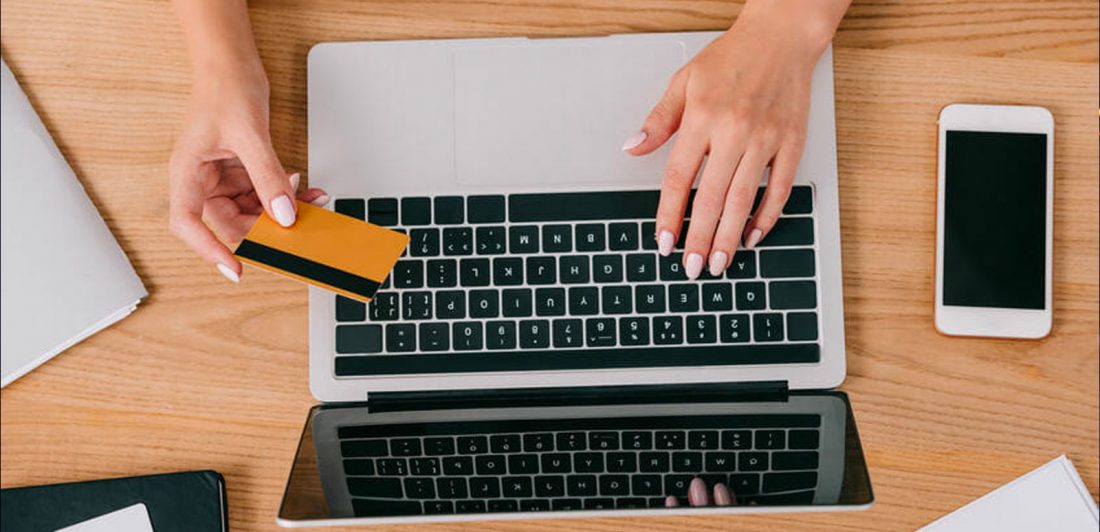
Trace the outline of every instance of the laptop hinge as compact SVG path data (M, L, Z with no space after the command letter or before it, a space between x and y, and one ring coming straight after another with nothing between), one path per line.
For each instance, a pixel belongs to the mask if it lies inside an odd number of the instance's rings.
M757 382L595 386L573 387L493 389L397 392L371 392L367 403L371 411L428 410L485 407L532 406L563 406L685 402L758 401L776 402L788 400L788 381L761 381Z

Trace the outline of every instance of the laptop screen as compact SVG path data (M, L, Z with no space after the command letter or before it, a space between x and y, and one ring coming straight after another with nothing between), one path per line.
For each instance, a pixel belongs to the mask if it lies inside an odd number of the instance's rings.
M859 507L870 504L873 498L862 451L847 397L841 392L793 392L779 399L712 402L643 403L572 406L527 406L369 412L366 406L317 406L309 414L278 517L285 524L343 524L357 522L556 517L577 517L612 514L659 515L671 512L744 512L818 506ZM700 481L706 485L705 507L691 505L700 501Z

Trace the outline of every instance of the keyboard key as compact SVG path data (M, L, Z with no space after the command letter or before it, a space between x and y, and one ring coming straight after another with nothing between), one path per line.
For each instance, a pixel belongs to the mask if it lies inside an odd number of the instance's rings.
M473 459L468 456L457 456L453 457L446 457L442 459L442 464L443 470L446 475L459 476L466 476L474 474L473 465Z
M425 454L432 456L455 454L455 442L453 438L449 437L434 437L432 438L425 438L424 443L424 448Z
M476 241L476 253L479 255L493 255L506 253L506 228L499 226L490 226L488 227L477 227L475 231Z
M410 460L410 468L413 475L424 476L436 476L440 474L440 461L436 458L416 458Z
M693 478L693 475L683 474L664 475L665 495L675 495L679 497L684 496L688 493L688 488Z
M625 259L626 263L626 277L629 282L651 282L656 280L656 255L649 253L634 253L626 255Z
M685 435L683 431L658 431L655 435L656 449L672 450L685 448Z
M553 344L555 348L582 347L584 342L583 331L583 325L581 319L561 319L553 321Z
M577 472L584 473L600 473L604 471L604 465L603 454L594 452L587 452L585 453L576 453L574 456L574 468Z
M761 247L784 246L803 246L812 245L814 241L814 235L813 218L807 217L780 217L771 230L757 246Z
M819 459L817 451L801 451L799 452L776 452L772 454L772 470L816 470L819 465Z
M394 287L402 289L422 288L424 284L424 262L419 260L399 260L395 266L392 274Z
M628 475L601 475L598 479L600 487L600 495L606 496L625 495L629 495L630 484Z
M505 473L506 469L506 457L502 455L484 455L475 457L475 470L478 475L501 475ZM494 497L498 495L477 494L477 496L486 497Z
M493 259L493 267L494 271L493 278L493 284L500 286L514 286L523 284L523 259L516 257L501 257Z
M632 491L632 495L647 496L657 496L662 495L663 482L659 475L634 475L631 477Z
M343 460L345 474L350 475L375 476L374 461L367 459L351 459L349 460Z
M414 324L388 324L386 327L386 350L389 352L411 352L416 350L416 329Z
M364 200L360 199L338 199L334 201L334 211L341 214L362 220L365 220L365 215L366 209Z
M535 493L537 497L560 497L565 495L565 478L562 476L538 476L534 478Z
M457 449L460 454L483 454L488 452L488 439L484 436L466 436L466 437L457 437Z
M424 291L416 291L414 292L405 292L402 296L402 317L406 320L424 320L432 318L432 293Z
M819 444L819 432L816 430L791 430L788 434L788 448L793 449L816 449Z
M436 197L434 201L434 222L438 225L447 225L460 224L464 222L463 203L463 198L458 196L446 196L444 197Z
M568 289L569 299L569 313L574 316L591 315L596 315L599 311L598 292L596 287L573 287Z
M737 310L761 310L766 308L765 286L763 282L739 282L735 284L736 304Z
M523 435L524 447L525 452L548 452L554 450L554 439L553 434L547 433L532 433Z
M442 319L461 319L466 317L466 299L465 292L461 291L439 291L435 293L436 305L435 309L437 318Z
M393 478L361 477L348 477L347 484L349 493L354 496L365 497L396 498L402 498L402 484L401 479Z
M756 258L755 251L749 250L737 250L729 267L726 271L726 277L730 279L751 279L756 277Z
M512 226L509 231L509 251L513 254L522 254L537 253L540 251L539 244L539 228L536 226Z
M621 318L619 321L619 341L622 346L633 346L648 345L649 341L649 318L639 317L637 318Z
M660 255L657 260L660 273L660 279L663 281L686 281L687 277L682 265L682 253L677 252L665 257Z
M602 251L606 250L605 239L605 226L602 224L577 224L575 229L576 237L576 251L586 251L584 252Z
M499 314L499 294L497 290L493 289L480 289L469 291L469 313L471 318L496 318Z
M376 462L377 466L378 474L384 476L404 476L408 474L407 461L403 458L388 458L384 459L381 459Z
M401 226L429 225L431 222L431 202L430 198L424 197L407 197L401 199L400 211L401 217Z
M486 324L486 345L489 350L511 350L516 348L517 342L516 324L511 321L491 321Z
M461 227L455 228L449 227L443 229L442 242L444 255L449 256L464 256L472 254L473 244L473 234L471 228L467 227Z
M750 341L750 327L748 314L724 314L719 317L719 334L720 338L723 343L742 343Z
M647 218L652 217L656 211L659 200L659 190L641 190L635 191L538 193L530 194L512 194L508 197L510 221L514 223L527 222L547 222L569 220L621 220Z
M783 316L779 314L762 313L753 315L754 329L754 336L757 342L775 342L783 340Z
M568 252L572 251L572 228L568 225L547 225L542 227L542 251L552 253Z
M812 188L809 186L792 186L789 198L783 209L783 214L791 215L796 214L810 214L813 210Z
M390 227L398 225L398 200L395 198L372 198L367 201L367 211L368 215L367 220L371 223L382 226Z
M759 430L755 432L755 449L763 449L768 450L783 449L785 446L785 434L783 430Z
M490 444L490 448L493 453L513 453L521 451L521 441L519 435L511 434L513 435L494 435L489 438Z
M635 287L635 293L636 309L638 313L662 313L666 311L665 302L665 287L662 285L639 285Z
M607 471L619 473L633 473L637 471L637 457L636 453L630 452L613 452L606 455L606 459Z
M502 291L502 312L505 317L528 317L532 315L533 301L532 291L529 289L506 289Z
M752 449L752 432L747 430L726 430L721 432L722 448L728 450Z
M475 259L462 259L459 265L461 286L466 287L481 287L490 285L490 263L489 259L477 258Z
M652 433L643 431L628 431L622 433L622 448L630 450L646 450L652 448Z
M683 333L682 318L678 316L664 316L662 317L654 317L652 322L653 336L654 343L658 345L675 345L683 343Z
M641 235L640 237L642 249L647 250L657 250L658 248L656 237L656 229L655 222L652 221L648 222L643 222L641 229Z
M460 514L479 513L486 513L486 506L485 501L479 500L460 500L462 501L455 501L456 513Z
M813 249L776 249L772 250L761 250L760 255L760 273L763 278L770 278L814 277L815 273L815 258Z
M593 281L599 283L615 283L622 282L623 278L623 261L621 255L597 255L592 257L593 269Z
M539 499L532 499L530 500L526 500L520 501L520 509L524 512L528 512L551 511L551 505L549 500Z
M462 477L441 477L436 479L437 489L439 497L445 499L464 499L468 497L468 487L466 479ZM462 512L462 508L456 507L458 512Z
M719 448L719 433L716 431L698 430L688 431L688 449L699 450L713 450Z
M606 286L602 288L602 299L603 313L611 315L618 314L628 314L633 312L632 297L632 289L628 286Z
M817 303L816 292L816 283L812 281L774 281L769 283L769 296L771 303L771 308L777 310L802 309L814 309Z
M639 454L639 468L641 472L662 473L668 472L670 467L670 453L666 452L643 452Z
M733 304L732 287L730 283L726 282L718 282L716 283L703 283L701 287L702 293L702 307L704 311L708 312L729 311L733 310Z
M336 320L339 322L349 322L364 321L366 318L366 304L343 296L336 295Z
M559 258L560 275L562 284L584 284L589 282L589 256L581 255L579 256L563 256Z
M813 312L792 312L787 314L787 336L789 340L796 341L812 341L818 339L817 314Z
M676 452L672 453L671 462L673 472L684 473L700 473L703 469L703 454L700 452Z
M533 493L531 477L518 477L511 476L502 478L502 488L503 496L513 498L531 497Z
M470 497L485 498L493 498L500 497L501 493L500 484L500 478L495 476L481 476L469 478ZM503 466L498 470L503 473ZM485 459L490 457L481 457Z
M518 455L512 455L508 457L509 472L513 474L533 474L539 472L539 460L538 455L532 454L522 454Z
M467 218L469 222L474 224L487 223L503 223L505 220L505 198L501 195L479 195L467 197Z
M616 331L615 320L611 318L591 318L586 320L586 345L590 347L608 347L616 345Z
M760 471L768 469L768 453L762 452L743 452L738 455L739 463L739 471Z
M378 353L382 351L382 325L338 325L336 329L336 352L342 354L365 353Z
M704 465L705 471L710 472L733 472L736 468L736 453L728 452L709 452L705 454Z
M796 473L767 473L763 475L763 481L761 491L762 493L785 492L798 490L815 488L817 484L817 472L798 472Z
M631 497L626 497L615 499L617 509L638 509L647 507L647 502L645 498Z
M584 509L600 510L611 509L615 508L615 499L611 498L588 498L584 500Z
M427 286L432 288L451 287L457 286L458 276L458 263L452 259L435 259L426 261L426 268Z
M740 498L744 495L754 494L759 492L760 475L756 473L731 474L728 486L734 494Z
M580 510L584 507L580 499L554 499L552 502L552 509L555 511L571 511Z
M527 283L531 285L538 285L555 284L557 280L556 269L556 261L554 257L541 257L528 257L526 260L526 269Z
M388 446L385 440L352 440L341 442L341 454L345 457L381 457L388 456L389 451Z
M454 514L454 504L450 501L442 501L439 500L435 501L424 501L424 513L428 515L450 514Z
M481 350L483 344L482 323L478 322L455 322L452 326L452 330L454 349L460 351Z
M542 472L547 473L567 473L572 471L572 465L570 455L566 453L549 453L541 455Z
M548 348L550 345L550 322L547 320L525 320L519 322L519 340L520 348L525 349Z
M695 315L686 318L686 322L685 335L689 344L705 344L717 342L716 318L712 315Z
M638 224L632 222L624 223L612 223L608 225L608 246L611 251L628 251L637 250L639 246L638 233Z
M435 498L435 485L432 478L404 478L405 494L407 498L416 499L428 499Z
M585 432L563 432L556 435L556 445L558 450L563 451L584 451L587 447L587 438Z
M539 288L535 290L535 314L539 316L564 316L566 308L566 297L564 288Z
M608 451L619 449L619 436L617 432L611 432L595 431L589 433L589 448L593 450Z

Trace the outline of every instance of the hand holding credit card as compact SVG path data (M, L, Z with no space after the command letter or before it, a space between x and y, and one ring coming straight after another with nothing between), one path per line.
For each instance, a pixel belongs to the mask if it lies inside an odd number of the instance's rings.
M366 302L371 299L409 243L407 235L299 201L297 222L289 228L280 225L263 213L234 252L239 259L255 266L333 291L344 296Z

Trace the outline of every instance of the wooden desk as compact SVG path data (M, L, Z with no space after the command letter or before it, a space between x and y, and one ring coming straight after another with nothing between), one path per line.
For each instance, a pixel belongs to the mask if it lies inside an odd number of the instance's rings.
M926 523L1064 452L1075 462L1094 498L1098 492L1098 146L1098 5L1092 0L1039 3L1006 0L983 2L856 2L837 35L835 60L849 374L843 387L852 397L878 501L867 513L507 522L437 526L439 530L596 529L760 530L796 528L911 529ZM270 530L306 411L314 402L307 388L307 303L303 286L250 268L241 286L230 285L168 233L165 165L182 118L189 80L179 32L166 1L5 0L2 7L3 54L150 290L150 297L131 318L74 348L3 390L0 467L3 487L204 468L215 468L228 478L231 524L234 530ZM1056 120L1055 322L1052 336L1039 342L944 338L932 328L935 119L941 106L956 101L1037 104L1051 108ZM273 138L287 168L306 169L306 51L316 41L521 35L564 35L724 28L739 9L723 1L598 0L445 2L271 1L253 4L257 40L271 77Z

